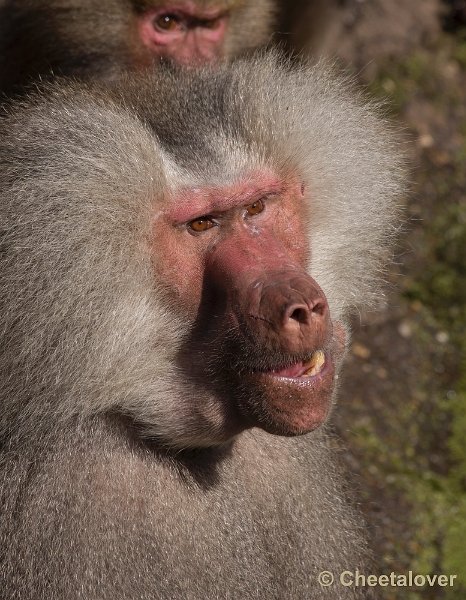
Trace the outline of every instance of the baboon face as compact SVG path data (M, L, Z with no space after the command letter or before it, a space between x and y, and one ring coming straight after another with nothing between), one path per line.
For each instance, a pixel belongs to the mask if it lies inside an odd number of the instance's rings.
M180 307L192 329L179 357L183 366L200 383L213 379L227 394L238 427L260 426L270 432L286 435L302 434L315 429L324 421L329 411L334 385L335 369L344 348L344 331L341 325L333 326L326 297L319 285L306 271L310 248L305 226L306 216L305 185L299 178L282 179L271 171L251 173L230 185L179 189L154 224L154 261L156 278L165 288L169 297Z
M142 43L153 56L169 58L181 64L200 64L217 60L223 57L226 33L230 25L229 20L229 10L233 9L240 2L222 2L208 3L185 1L175 2L153 2L137 19L138 34Z

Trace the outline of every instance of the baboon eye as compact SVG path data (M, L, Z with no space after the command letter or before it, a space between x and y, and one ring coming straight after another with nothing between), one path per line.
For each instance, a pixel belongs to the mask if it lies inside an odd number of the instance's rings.
M254 216L260 213L265 209L265 205L263 200L257 200L246 208L246 211L249 216Z
M188 228L197 233L203 232L215 226L213 219L207 216L192 220L188 224Z
M181 28L181 24L182 22L180 17L175 14L169 13L165 13L158 16L154 21L154 26L158 29L162 31L174 31Z

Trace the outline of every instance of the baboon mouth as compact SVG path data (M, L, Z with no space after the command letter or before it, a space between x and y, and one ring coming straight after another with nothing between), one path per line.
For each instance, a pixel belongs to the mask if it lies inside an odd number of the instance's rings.
M308 359L297 362L291 365L265 372L268 374L276 377L292 379L309 379L318 375L324 370L327 362L324 351L319 349L313 352Z
M299 435L312 431L321 425L326 419L331 407L335 380L335 368L332 354L319 349L301 360L295 356L295 362L286 366L270 369L257 374L254 383L262 392L258 395L252 393L249 402L249 413L258 425L270 433L282 435Z

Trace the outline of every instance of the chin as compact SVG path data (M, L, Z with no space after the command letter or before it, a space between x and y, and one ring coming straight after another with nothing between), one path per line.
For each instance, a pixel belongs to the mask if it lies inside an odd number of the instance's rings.
M333 338L326 348L314 350L303 360L290 361L283 365L278 365L273 368L249 373L243 380L242 400L241 405L243 414L247 415L250 426L257 426L272 434L290 436L306 434L316 429L326 421L332 408L335 389L336 373L344 352L344 339L339 335Z

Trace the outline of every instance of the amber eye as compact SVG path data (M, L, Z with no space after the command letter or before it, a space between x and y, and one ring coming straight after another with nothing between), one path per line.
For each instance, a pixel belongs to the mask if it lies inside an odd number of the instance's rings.
M181 24L181 18L174 14L166 13L158 16L154 21L154 26L158 29L164 31L174 31L180 28Z
M206 231L211 228L215 226L215 224L211 218L207 217L203 217L194 220L188 223L188 228L197 233Z
M261 213L265 208L265 206L263 200L258 200L246 208L246 211L249 216L254 216Z

